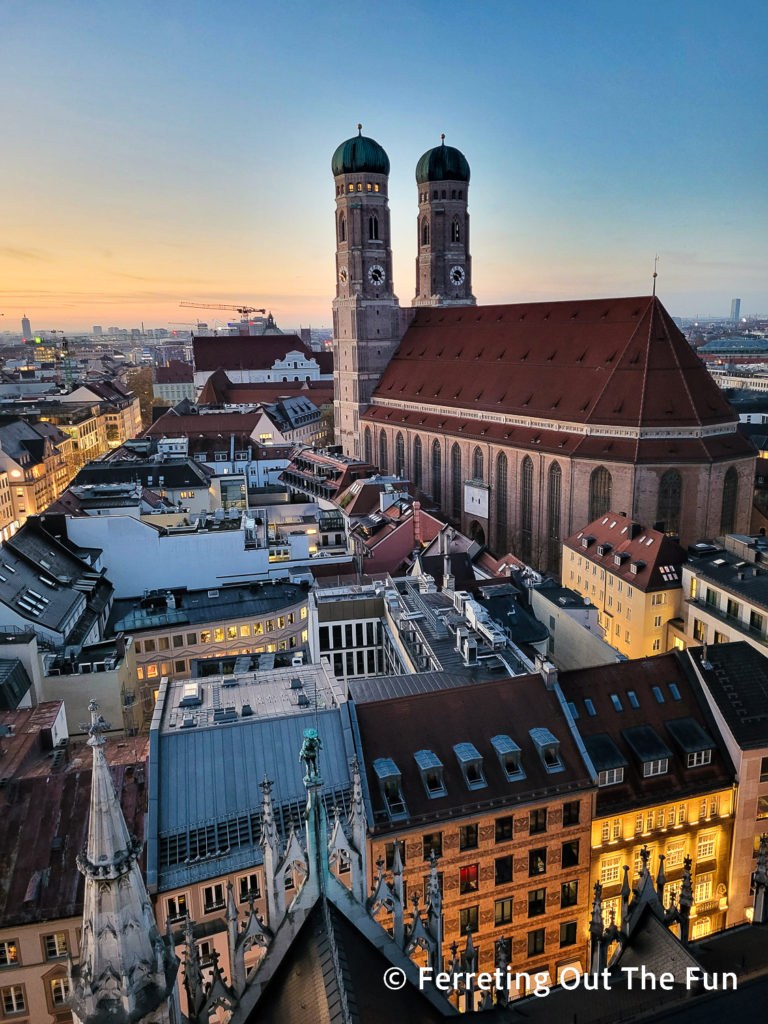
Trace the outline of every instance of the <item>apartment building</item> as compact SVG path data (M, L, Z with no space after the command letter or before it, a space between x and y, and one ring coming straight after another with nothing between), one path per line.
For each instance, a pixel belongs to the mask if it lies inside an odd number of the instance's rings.
M184 678L192 674L194 660L218 657L306 650L308 643L308 596L306 586L283 582L223 586L217 589L156 591L135 599L122 599L115 602L110 623L111 632L132 635L136 661L137 698L141 723L148 726L162 678Z
M31 515L40 514L66 488L71 476L71 464L72 442L67 435L51 424L41 422L33 423L17 419L0 425L0 512L2 518L3 539L7 539Z
M685 858L691 856L694 904L691 913L691 937L699 938L725 927L730 895L731 844L736 800L736 778L732 761L704 699L700 685L686 673L682 652L671 652L665 656L564 673L559 676L563 694L599 781L591 827L591 888L599 880L603 887L603 913L607 921L613 909L619 921L620 891L627 865L629 885L633 885L642 863L641 850L648 848L655 871L659 855L664 853L665 903L679 893Z
M766 695L768 691L768 660L749 643L743 641L690 649L686 655L703 691L736 770L738 785L733 824L733 836L728 889L727 926L741 924L752 919L753 903L753 882L761 836L768 831L768 720L766 716Z
M594 784L554 682L537 674L458 686L448 675L430 681L421 675L349 683L365 774L371 871L380 857L392 868L397 841L407 899L424 895L433 851L442 889L444 957L449 962L452 941L462 949L469 931L478 954L478 971L493 971L500 941L505 939L507 959L518 970L546 973L554 984L565 966L586 970L587 932L590 908L589 849Z
M682 567L682 589L685 601L680 622L673 624L673 643L678 647L746 641L764 654L768 649L768 564L763 562L763 549L729 551L712 544L700 543L693 546L690 561Z
M604 640L627 658L640 658L666 651L673 645L668 633L668 623L680 617L682 605L681 568L687 556L677 541L657 529L646 529L625 515L610 512L594 521L568 538L563 544L562 573L563 585L591 601L598 609L598 622Z
M97 403L104 418L107 444L108 448L116 448L126 440L135 437L142 429L140 406L139 398L118 380L114 379L90 382L76 389L69 394L62 396L61 401L65 403Z

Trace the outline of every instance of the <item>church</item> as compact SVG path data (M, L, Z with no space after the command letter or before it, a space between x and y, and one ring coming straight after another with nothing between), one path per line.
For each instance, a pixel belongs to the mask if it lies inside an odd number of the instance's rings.
M416 285L411 307L401 307L394 290L388 197L390 162L384 148L359 132L338 146L331 161L335 186L336 296L333 302L335 436L346 454L377 464L381 472L403 475L428 495L461 530L499 554L511 551L537 568L558 573L563 539L613 509L679 538L683 544L749 529L756 455L751 442L737 431L738 418L656 295L478 306L473 294L468 205L470 167L463 153L444 143L426 152L417 162Z

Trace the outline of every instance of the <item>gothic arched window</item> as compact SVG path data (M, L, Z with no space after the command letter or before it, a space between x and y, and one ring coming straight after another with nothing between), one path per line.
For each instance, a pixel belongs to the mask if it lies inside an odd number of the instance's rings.
M346 223L345 216L342 214L339 219L339 242L346 242Z
M422 220L421 231L421 245L429 245L429 223L426 218Z
M403 476L405 468L405 449L403 436L401 432L397 433L395 445L395 475L399 477Z
M431 473L432 485L431 490L432 496L436 502L440 502L441 498L441 448L440 441L435 439L432 446L431 467Z
M594 470L590 477L589 500L589 522L593 521L609 512L611 507L612 491L612 477L608 470L601 466Z
M387 441L386 434L382 431L379 438L379 470L381 474L386 475L388 471L388 462Z
M656 519L664 524L662 528L666 534L678 535L679 531L682 493L682 478L679 472L675 470L668 470L662 476L659 485Z
M366 426L364 433L364 458L366 462L371 463L372 461L372 437L370 428Z
M530 562L532 554L533 524L533 463L530 457L526 456L523 461L521 469L521 504L520 508L521 518L521 556L523 561Z
M736 469L732 466L725 474L723 485L721 514L720 533L725 534L733 532L735 525L735 517L737 504L738 478Z
M473 479L479 480L483 479L484 462L482 450L478 447L475 447L473 454L473 462L472 475Z
M458 443L454 443L451 450L451 515L456 520L460 519L461 513L462 474L461 463L461 452Z
M496 516L497 550L498 555L506 553L508 545L507 532L508 527L507 508L507 469L508 465L506 455L502 452L497 456L496 471Z
M420 437L416 436L413 447L413 482L415 487L421 489L422 485L422 443Z
M379 238L378 219L377 216L373 215L369 217L369 239L374 240L378 240Z
M558 573L560 564L561 550L560 525L561 515L561 487L562 473L559 465L556 461L550 467L548 473L547 522L547 540L548 544L547 557L547 568Z
M456 219L453 220L451 228L451 242L457 243L461 241L461 234L460 223L457 217Z

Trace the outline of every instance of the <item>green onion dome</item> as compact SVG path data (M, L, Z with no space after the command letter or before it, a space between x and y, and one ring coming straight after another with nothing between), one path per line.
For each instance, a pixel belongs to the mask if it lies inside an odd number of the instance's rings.
M441 145L426 152L419 160L416 166L416 182L421 185L428 182L447 181L457 181L470 182L470 169L467 160L459 150L445 144L443 135Z
M332 171L333 175L361 173L367 172L388 175L390 170L390 161L383 147L374 140L370 138L362 136L362 126L358 125L358 136L350 138L338 146L332 157Z

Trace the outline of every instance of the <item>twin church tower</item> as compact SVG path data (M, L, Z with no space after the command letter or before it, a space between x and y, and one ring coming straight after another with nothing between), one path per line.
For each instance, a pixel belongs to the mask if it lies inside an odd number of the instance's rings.
M336 297L333 303L336 438L347 455L362 458L360 416L370 404L374 390L411 319L414 306L474 305L469 248L468 190L470 175L468 162L460 151L443 143L425 153L415 166L418 195L416 290L411 309L401 309L393 288L391 238L388 199L389 157L375 140L363 136L360 124L357 135L340 144L332 158L336 200Z

